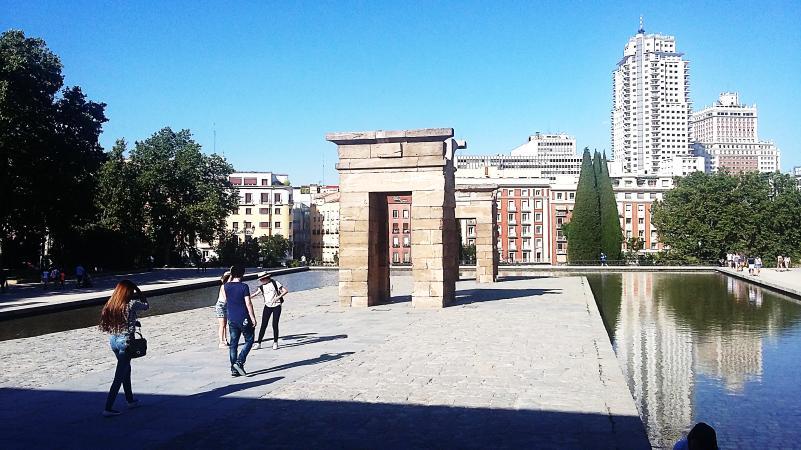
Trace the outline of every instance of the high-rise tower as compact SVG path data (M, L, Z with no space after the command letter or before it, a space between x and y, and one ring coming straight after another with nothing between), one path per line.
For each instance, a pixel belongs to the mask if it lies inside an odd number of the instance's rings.
M612 141L613 157L626 174L643 175L672 175L676 166L673 162L689 155L689 133L688 129L691 106L689 94L689 62L677 51L674 37L657 34L645 34L641 17L640 27L636 35L630 38L624 50L624 56L618 63L613 75Z

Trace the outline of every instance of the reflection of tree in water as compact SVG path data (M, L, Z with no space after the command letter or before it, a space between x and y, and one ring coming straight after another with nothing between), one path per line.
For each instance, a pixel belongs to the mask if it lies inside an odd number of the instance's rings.
M602 274L588 274L587 277L594 296L598 305L606 330L613 342L616 329L620 313L621 300L622 296L622 274L618 273L604 273Z
M655 275L654 280L655 300L664 305L674 314L680 325L685 325L693 332L702 337L712 334L735 332L764 331L781 331L801 322L801 306L784 300L777 295L745 282L721 275L697 274Z

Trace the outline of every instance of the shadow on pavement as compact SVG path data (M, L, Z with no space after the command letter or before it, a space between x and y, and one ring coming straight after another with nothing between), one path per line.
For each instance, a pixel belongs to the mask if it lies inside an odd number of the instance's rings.
M157 448L295 448L302 449L339 448L379 448L383 450L401 448L469 448L606 449L611 448L650 449L641 420L635 416L616 416L530 409L495 409L349 401L265 399L266 392L242 392L242 396L229 394L273 383L278 377L188 396L172 395L138 395L143 407L124 411L120 417L104 418L100 415L105 393L99 392L0 389L0 400L4 430L0 442L4 449L31 448L105 448L128 449ZM12 407L12 398L24 407Z
M250 377L292 368L300 366L313 365L333 361L356 353L348 351L350 352L344 352L331 354L327 353L321 354L319 357L307 359L272 367L270 368L257 370L252 372L249 372L247 376Z
M285 337L281 340L292 340L296 342L285 343L281 343L280 346L281 348L290 347L294 347L319 343L335 340L344 339L348 338L348 334L338 334L338 335L306 337L299 337L295 338ZM263 340L268 344L270 343L270 339Z
M451 306L462 305L489 301L504 300L524 297L539 296L546 294L557 294L561 293L561 289L493 289L476 289L458 290L455 295L455 299Z

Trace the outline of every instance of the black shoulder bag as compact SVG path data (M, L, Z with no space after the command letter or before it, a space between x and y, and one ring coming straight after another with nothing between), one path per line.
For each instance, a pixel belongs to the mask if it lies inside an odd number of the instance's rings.
M128 341L128 345L126 349L126 354L132 359L141 357L146 355L147 351L147 343L146 339L141 335L141 326L138 331L131 334ZM138 337L135 336L138 334Z

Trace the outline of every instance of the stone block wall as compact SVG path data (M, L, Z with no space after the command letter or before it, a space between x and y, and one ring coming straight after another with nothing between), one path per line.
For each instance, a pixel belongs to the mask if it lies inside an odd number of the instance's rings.
M460 219L475 219L476 247L476 280L481 283L496 282L498 273L497 232L497 212L496 197L497 185L458 185L456 189L456 216Z
M446 306L453 300L458 272L458 248L455 214L455 170L453 156L459 145L453 138L453 129L424 129L418 130L353 132L327 134L326 139L337 144L339 157L337 168L340 174L340 268L339 297L343 306L370 306L387 301L390 295L386 196L411 193L412 197L411 219L412 271L414 282L412 301L413 307L436 308Z

